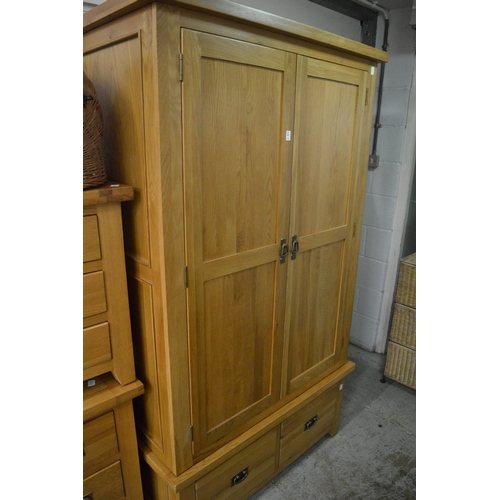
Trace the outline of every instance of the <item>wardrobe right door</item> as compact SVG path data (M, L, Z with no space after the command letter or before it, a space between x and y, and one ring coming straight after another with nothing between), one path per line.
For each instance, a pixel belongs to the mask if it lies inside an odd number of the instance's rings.
M354 288L347 281L355 279L355 273L346 271L357 262L356 227L354 222L357 211L362 210L363 203L355 199L359 180L358 169L367 169L367 165L361 165L364 123L368 110L367 71L300 56L297 61L297 73L294 154L292 178L290 237L292 251L287 288L287 310L285 328L285 359L282 393L286 394L304 389L328 373L335 370L346 362Z

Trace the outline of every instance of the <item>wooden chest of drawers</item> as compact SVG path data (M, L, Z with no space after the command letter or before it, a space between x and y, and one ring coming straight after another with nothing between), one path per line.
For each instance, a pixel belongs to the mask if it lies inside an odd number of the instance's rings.
M143 500L142 489L132 399L144 393L143 384L138 380L123 387L109 373L95 379L95 385L88 386L88 383L84 383L83 396L83 498L94 500Z
M136 379L133 354L123 241L121 210L121 202L133 199L133 190L130 186L109 183L100 187L83 191L83 380L87 380L111 371L120 384L128 384Z
M97 188L85 190L83 194L83 437L83 498L87 500L143 500L134 413L132 400L144 392L144 385L136 378L130 319L122 228L121 203L133 199L133 189L127 185L108 183Z

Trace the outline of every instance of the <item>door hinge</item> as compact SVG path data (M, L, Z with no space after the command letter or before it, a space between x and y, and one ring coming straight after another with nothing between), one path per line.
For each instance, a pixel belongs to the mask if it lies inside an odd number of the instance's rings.
M185 266L184 271L184 280L185 288L188 288L188 268L189 267Z
M369 99L369 90L367 87L366 89L365 102L365 106L368 105Z
M357 227L356 223L353 223L353 232L352 237L354 238L356 234L357 228Z
M183 75L184 69L183 58L183 54L181 53L179 54L180 66L179 68L180 72L180 82L183 82Z
M191 425L190 427L191 441L194 441L194 435L193 426Z

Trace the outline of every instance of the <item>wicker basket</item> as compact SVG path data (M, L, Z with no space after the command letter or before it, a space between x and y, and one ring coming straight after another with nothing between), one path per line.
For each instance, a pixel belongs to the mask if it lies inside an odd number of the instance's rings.
M416 253L406 257L401 260L396 297L395 302L406 305L411 307L416 308Z
M101 108L97 99L95 88L89 78L83 72L83 188L95 187L105 183L107 179L103 130L103 121Z
M416 389L416 351L391 341L389 341L388 344L386 363L384 371L384 375L398 382L411 388Z
M412 349L416 349L416 309L412 308L396 303L395 302L390 335L390 340L396 342Z

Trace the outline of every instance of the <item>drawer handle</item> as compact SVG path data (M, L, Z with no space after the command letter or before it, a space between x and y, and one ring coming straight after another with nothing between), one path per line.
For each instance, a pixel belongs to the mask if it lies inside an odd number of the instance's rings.
M306 431L311 428L316 424L318 417L316 414L314 417L313 417L305 423L304 430Z
M83 500L93 500L93 492L91 492L83 496Z
M246 467L238 473L234 475L231 479L231 487L241 483L248 475L248 467Z

